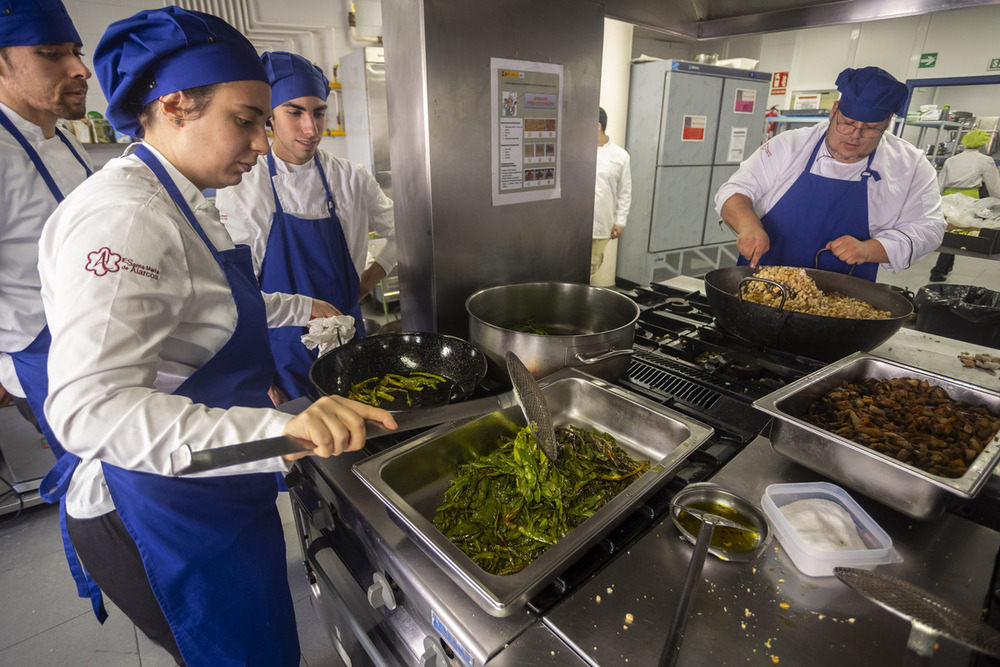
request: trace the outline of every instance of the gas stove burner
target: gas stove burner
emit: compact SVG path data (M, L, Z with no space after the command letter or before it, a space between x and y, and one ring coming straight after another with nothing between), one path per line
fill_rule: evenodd
M761 365L751 362L733 361L727 365L726 369L734 378L745 380L752 380L761 378L765 370Z
M666 298L662 305L662 308L674 313L686 313L691 312L696 309L693 304L685 298L677 297Z

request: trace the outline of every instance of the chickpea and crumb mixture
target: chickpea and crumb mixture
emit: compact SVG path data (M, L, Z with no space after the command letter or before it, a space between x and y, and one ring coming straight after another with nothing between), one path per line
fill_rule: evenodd
M790 310L809 314L848 319L890 319L891 312L879 310L862 300L834 293L826 294L818 288L815 282L803 268L780 266L761 267L753 276L772 280L785 286L788 293L784 308ZM742 296L745 300L777 308L781 303L782 293L779 288L764 282L753 281L743 285Z

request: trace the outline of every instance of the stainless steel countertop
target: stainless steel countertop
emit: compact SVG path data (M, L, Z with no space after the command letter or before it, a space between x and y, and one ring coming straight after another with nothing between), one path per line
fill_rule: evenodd
M885 665L904 656L909 624L858 595L834 577L810 577L800 573L773 534L769 548L751 563L727 563L709 556L683 642L678 665L740 664ZM655 664L672 621L692 548L667 519L545 617L544 622L561 638L597 664ZM893 539L894 547L904 559L902 563L879 566L879 570L931 591L977 619L981 615L1000 542L1000 534L948 513L933 521L919 522L846 489ZM767 439L760 436L711 479L760 507L764 489L770 484L828 480L776 453ZM904 328L872 353L997 390L998 377L984 370L965 368L957 358L958 352L999 352ZM964 664L971 652L943 639L934 664Z
M910 625L862 597L833 577L810 577L799 573L774 535L768 548L750 563L730 563L708 557L679 656L678 665L786 664L793 665L886 665L904 656ZM544 618L544 622L562 639L599 665L655 665L673 617L692 548L667 519ZM918 522L856 494L851 494L891 537L904 562L880 566L879 570L931 591L977 619L981 613L1000 540L998 533L949 514L931 522ZM711 479L759 506L764 489L774 483L817 481L823 478L781 456L761 436ZM965 664L970 651L943 639L934 664Z
M958 359L959 353L989 353L1000 357L1000 350L910 329L902 328L885 343L871 351L872 354L891 359L996 391L1000 390L1000 377L996 372L978 368L967 368Z

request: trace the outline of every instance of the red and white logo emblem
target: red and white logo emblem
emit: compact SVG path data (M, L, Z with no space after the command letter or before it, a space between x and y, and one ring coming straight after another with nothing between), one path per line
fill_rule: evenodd
M107 247L103 247L99 250L94 252L88 253L88 261L85 268L98 276L102 276L110 272L117 272L119 269L119 263L122 259L120 255L112 252Z

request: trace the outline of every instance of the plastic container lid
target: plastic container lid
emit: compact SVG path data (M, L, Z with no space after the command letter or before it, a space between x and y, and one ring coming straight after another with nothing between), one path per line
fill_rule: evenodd
M873 570L877 565L903 561L892 545L892 539L840 486L825 482L792 484L774 484L767 487L762 498L762 508L774 533L798 570L809 576L833 576L835 566L845 566ZM831 550L819 548L808 543L803 539L782 512L780 508L791 503L807 499L821 499L835 502L850 515L861 538L868 548L857 550Z

